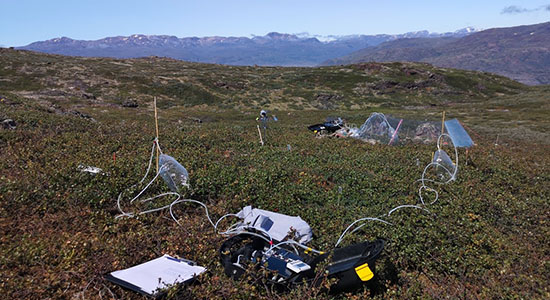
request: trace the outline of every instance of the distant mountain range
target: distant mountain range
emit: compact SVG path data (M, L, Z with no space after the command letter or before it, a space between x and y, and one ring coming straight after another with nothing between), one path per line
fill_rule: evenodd
M541 24L504 28L498 28L479 31L470 27L452 32L439 34L426 31L420 31L394 35L384 34L374 35L314 36L307 34L288 34L272 32L264 36L242 37L188 37L182 38L164 35L138 35L110 37L92 41L76 40L65 37L33 43L17 49L23 49L62 55L125 58L159 56L194 62L249 66L253 65L266 66L309 66L349 64L373 61L378 62L403 61L431 63L437 66L491 72L505 76L529 85L550 84L550 22Z
M450 37L399 39L385 42L373 47L362 49L343 57L326 61L323 65L349 64L372 61L378 62L403 61L426 62L438 66L491 72L509 77L523 83L532 85L543 84L550 84L550 22L540 24L514 27L489 29L461 37Z
M452 32L439 34L426 31L420 31L394 35L385 34L375 35L319 36L311 36L307 34L286 34L273 32L264 36L244 37L193 37L179 38L175 36L157 35L138 35L109 37L93 41L75 40L64 37L33 43L17 49L23 49L63 55L125 58L131 58L149 56L160 56L195 62L214 63L232 65L291 66L314 66L328 60L347 55L363 48L376 46L385 42L407 38L423 38L462 37L477 31L470 27Z

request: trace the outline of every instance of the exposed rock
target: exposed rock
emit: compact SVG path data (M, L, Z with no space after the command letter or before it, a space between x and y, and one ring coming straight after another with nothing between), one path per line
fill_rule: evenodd
M436 74L434 73L428 72L428 78L433 81L439 83L443 82L444 78L444 76L440 74Z
M397 92L401 90L426 90L427 92L443 94L447 94L451 91L446 85L442 84L444 78L441 75L428 72L412 68L403 68L402 71L408 75L417 77L417 80L413 81L398 82L398 81L382 79L375 82L367 83L363 87L359 86L354 90L356 93L363 94L367 93L369 90L376 94L389 94ZM432 92L432 88L434 88Z
M401 86L405 88L414 90L428 87L433 86L433 82L429 80L420 80L422 81L411 82L400 84Z
M441 130L435 125L430 123L423 123L418 126L415 131L415 137L412 139L415 141L420 141L426 144L429 143L435 142L439 136Z
M229 90L241 90L245 88L247 86L243 83L239 82L230 82L218 81L213 84L217 87L222 88Z
M39 93L44 96L49 96L54 97L63 96L63 97L68 95L66 92L58 89L50 89L46 90L43 90Z
M361 70L365 71L370 74L371 73L373 73L381 71L382 67L382 65L378 63L364 63L356 65L359 70Z
M315 95L315 100L319 103L315 106L322 109L333 109L336 107L334 102L342 100L344 98L342 95L323 93L319 93Z
M411 76L416 75L422 72L418 70L417 69L405 67L405 68L402 69L402 70L406 75Z
M316 100L319 101L337 101L343 99L343 95L331 94L324 93L320 93L316 95Z
M68 114L69 114L85 119L95 122L96 120L89 115L76 110L72 110L67 113Z
M63 110L57 105L48 102L40 104L45 108L48 113L52 113L63 114Z
M70 86L78 90L85 90L89 87L88 86L83 80L79 79L75 79L74 81L70 83Z
M372 89L377 90L384 90L392 88L398 85L398 82L390 80L382 80L377 82L372 85Z
M486 89L485 85L481 84L480 82L476 87L478 91L485 91Z
M128 99L124 101L122 105L123 107L136 108L139 106L138 102L134 99Z
M185 117L188 119L194 122L199 123L199 124L203 122L200 118L192 117Z
M87 99L96 100L96 96L92 94L88 93L82 93L82 98Z

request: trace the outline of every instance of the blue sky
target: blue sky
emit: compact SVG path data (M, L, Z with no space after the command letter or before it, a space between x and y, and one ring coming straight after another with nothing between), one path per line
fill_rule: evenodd
M241 36L262 35L274 31L285 33L300 33L307 32L313 35L329 35L399 33L422 30L434 32L447 32L470 26L483 29L540 23L550 21L550 0L485 0L464 0L460 1L430 0L385 0L381 1L359 0L205 0L200 1L182 0L135 0L131 1L123 0L0 0L0 46L22 46L35 41L64 36L76 39L92 40L110 36L138 34L166 34L180 37L195 36Z

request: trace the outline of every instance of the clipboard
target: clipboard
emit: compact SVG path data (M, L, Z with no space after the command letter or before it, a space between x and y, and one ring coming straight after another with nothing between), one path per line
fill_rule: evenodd
M111 282L133 291L140 293L147 296L156 297L162 295L162 290L177 284L186 283L193 281L195 277L206 271L206 268L197 265L193 262L188 260L175 258L165 254L161 257L152 260L126 269L112 272L106 275L104 278Z

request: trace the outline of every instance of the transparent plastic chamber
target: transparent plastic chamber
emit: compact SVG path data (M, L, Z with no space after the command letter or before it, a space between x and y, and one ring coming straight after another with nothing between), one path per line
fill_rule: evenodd
M384 114L375 112L368 118L360 128L353 128L349 129L349 136L355 138L367 141L375 142L388 143L392 138L396 132L394 128L390 124L386 118ZM397 136L393 139L396 140Z
M424 179L426 175L431 174L432 179L425 178L429 181L440 183L448 183L457 179L458 167L458 151L456 145L455 146L450 135L446 134L441 134L437 141L437 150L433 153L433 157L431 162L424 171L422 178ZM427 168L431 168L432 172L426 173Z
M159 157L160 175L168 186L172 192L181 192L185 188L189 188L189 175L186 169L180 164L172 157L162 153Z
M392 145L411 143L420 143L429 144L436 143L442 132L441 122L424 120L404 119L387 116L381 113L374 112L369 117L359 128L349 124L340 119L339 126L342 128L336 131L335 135L339 137L350 137L374 144L377 143ZM445 130L455 146L468 148L475 144L457 119L452 119L444 122L445 126Z
M457 170L456 166L453 162L448 154L443 149L439 149L434 153L434 157L432 162L435 166L435 170L437 178L442 181L453 180L455 179Z
M387 116L381 113L373 112L360 128L343 124L342 129L339 133L339 136L356 138L373 144L378 143L390 145L394 145L413 142L418 143L435 143L441 132L441 127L437 125L437 122L432 122L417 120L409 120Z

